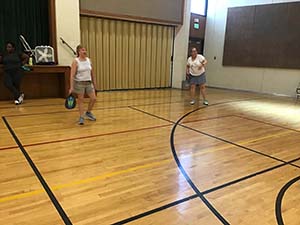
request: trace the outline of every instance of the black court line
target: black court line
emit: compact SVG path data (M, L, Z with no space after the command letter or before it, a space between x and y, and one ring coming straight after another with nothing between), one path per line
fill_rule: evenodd
M2 119L7 127L12 136L19 147L19 148L23 154L29 164L45 190L56 209L59 214L66 225L72 225L72 223L71 221L58 201L48 185L36 166L31 158L25 149L22 145L20 141L16 135L14 131L4 116Z
M186 180L194 191L202 201L209 209L219 220L222 224L226 225L230 225L230 224L217 210L206 198L197 187L191 179L183 167L177 155L177 154L174 142L174 138L176 129L179 123L186 117L194 112L198 111L200 109L196 109L184 115L180 118L177 120L172 129L170 136L170 144L173 157L177 165L177 166Z
M195 112L205 108L208 107L220 105L232 103L244 101L250 101L260 99L262 98L255 98L249 99L251 98L245 98L247 99L232 100L224 102L215 103L208 106L202 106L193 110L193 111L187 113L190 114L193 112ZM148 116L154 117L158 119L162 120L175 124L175 121L170 120L160 116L153 114L137 108L135 107L143 106L145 105L132 105L127 107L129 108L142 113L145 114L150 115ZM230 116L234 116L236 115L232 115Z
M265 169L262 170L237 179L212 188L202 192L205 195L230 186L236 184L254 177L260 175L264 174L268 172L270 172L276 169L278 169L287 165L293 165L291 164L299 160L300 160L300 157L297 158L292 160L291 160L281 164L279 164L275 166Z
M198 195L196 194L192 195L187 197L173 202L160 207L154 209L137 215L123 220L112 224L110 225L122 225L142 218L156 213L167 209L185 202L189 201L198 197Z
M289 161L260 171L253 173L237 179L212 188L202 192L203 196L225 188L241 182L252 178L272 171L283 167L299 160L300 160L300 157L297 158ZM194 199L199 197L198 196L197 194L190 196L170 203L159 207L140 214L134 216L115 223L111 225L119 225L124 224L146 217L164 210L175 206Z
M140 128L128 130L119 131L115 132L103 133L85 136L75 137L70 137L66 139L60 139L49 141L32 143L30 144L23 144L23 147L28 147L45 145L57 143L73 141L92 138L99 137L114 135L141 131L146 130L161 128L170 126L174 123L170 123L165 125L160 125L149 127ZM231 115L223 115L225 116L214 117L210 117L202 119L190 121L185 122L188 123L196 122L224 118L229 117L234 117ZM18 146L12 146L8 147L0 148L0 151L2 151L14 149L18 149Z
M205 132L192 128L185 125L180 125L180 126L190 130L204 135L215 139L229 144L240 148L266 157L280 162L286 163L287 162L283 160L273 156L267 154L256 150L242 145L236 143L222 138L220 137L215 136ZM300 166L296 165L291 163L290 165L295 167L300 168Z
M277 198L276 199L275 208L275 212L278 225L284 225L284 223L282 215L282 202L284 195L289 188L295 183L299 180L300 180L300 176L298 176L290 181L285 185L282 188L278 194Z
M287 162L278 158L267 154L256 150L236 143L208 133L198 130L182 124L177 124L180 126L187 129L204 135L212 138L240 148L254 153L258 154L277 161L284 163L286 163ZM171 120L167 119L164 118L145 111L132 107L128 107L132 109L148 115L174 124L175 122ZM195 112L205 108L206 107L200 107L184 115L185 117ZM226 102L222 103L217 103L209 106L214 106L222 104L231 103L229 102ZM295 167L300 168L300 166L290 163L292 164L289 164ZM247 101L248 99L246 100L239 100L242 101Z
M269 155L246 147L226 140L197 130L183 125L179 124L184 118L197 111L206 107L201 107L199 108L191 111L182 116L174 125L171 133L170 142L173 155L178 167L185 178L190 185L200 198L212 212L223 224L229 224L226 220L210 203L199 190L192 181L182 166L177 156L177 155L174 143L174 135L176 128L178 125L205 135L236 146L255 153L268 157L277 161L283 162L284 164L287 163L290 165L300 168L299 166L293 164ZM128 107L134 110L139 111L146 114L157 118L163 120L174 123L173 121L164 118L142 110L132 107ZM226 104L227 102L226 103L222 102L224 103L219 103L213 104L213 106L221 104ZM241 101L243 100L238 100Z
M244 116L239 115L235 115L235 116L246 120L253 121L264 124L269 125L275 127L281 128L287 130L293 131L299 133L300 133L300 130L295 129L279 125L274 124L269 122L262 121L257 119L251 118Z

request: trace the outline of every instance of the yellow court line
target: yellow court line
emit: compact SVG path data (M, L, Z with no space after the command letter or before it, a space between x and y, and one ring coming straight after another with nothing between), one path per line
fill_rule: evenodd
M243 145L243 144L247 144L249 143L258 141L274 137L277 137L291 133L294 133L294 131L289 130L282 132L278 133L265 136L262 136L264 137L254 139L250 139L246 141L239 142L238 144Z
M293 133L293 131L285 131L283 132L282 132L266 136L265 136L258 138L246 140L247 141L238 142L235 144L241 145L250 144L248 143L259 141L270 138L274 137L278 137L289 133ZM202 154L203 153L204 150L206 154L208 152L212 152L226 149L231 148L236 146L230 145L229 143L224 146L225 145L223 145L219 147L210 147L202 149L202 151L202 152L196 153L191 156L186 156L183 158L195 156Z
M156 167L169 163L174 162L173 158L171 159L166 159L161 161L133 167L126 169L96 176L81 180L74 181L64 184L57 185L50 187L52 191L53 190L59 190L65 188L72 187L83 184L90 183L96 181L101 180L128 173L135 171L152 167ZM26 193L18 194L0 198L0 203L24 198L29 197L43 193L45 193L44 189L39 189L37 190L31 191ZM213 151L223 150L229 148L233 146L228 144L228 145L217 147L212 147L205 149L203 149L203 151L196 153L191 156L192 155L186 155L180 158L182 159L195 156L202 154L204 150L207 154L208 151L214 152ZM253 142L258 141L272 137L275 137L287 134L293 132L291 131L285 131L287 132L283 132L258 138L237 143L241 145Z
M52 190L58 190L63 188L72 187L74 186L92 182L99 180L101 180L107 178L111 178L111 177L123 174L128 173L142 169L148 168L151 167L155 167L160 166L167 163L171 162L173 160L167 159L161 161L147 164L129 168L124 170L117 171L106 174L101 175L85 179L71 182L69 183L58 185L52 187Z
M69 187L71 187L100 180L107 178L113 177L114 176L123 174L128 173L142 169L153 167L157 167L159 166L174 161L170 159L166 159L161 161L147 164L129 168L124 170L117 171L93 177L64 184L56 185L49 188L52 190L57 190ZM13 195L1 198L0 199L0 203L6 202L8 201L20 199L40 194L45 192L44 189L37 189L39 190L32 191L25 193Z
M25 198L28 197L32 197L32 196L40 194L45 192L44 189L39 189L37 190L36 190L20 194L13 195L1 198L0 199L0 203L1 203L14 200L19 199Z

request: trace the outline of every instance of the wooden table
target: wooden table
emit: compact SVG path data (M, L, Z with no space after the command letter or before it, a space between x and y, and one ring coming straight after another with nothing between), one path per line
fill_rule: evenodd
M25 98L29 99L38 98L65 98L68 94L69 86L70 68L69 66L47 65L35 65L30 67L33 70L29 72L24 72L24 77L22 82L21 89L25 94ZM0 65L0 100L12 100L12 95L7 89L4 85L3 80L3 65Z

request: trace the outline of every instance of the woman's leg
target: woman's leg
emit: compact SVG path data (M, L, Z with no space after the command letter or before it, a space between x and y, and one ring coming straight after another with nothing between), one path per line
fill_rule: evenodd
M88 109L85 115L87 116L85 117L89 117L87 118L93 121L96 121L96 118L91 112L96 101L96 97L94 89L93 91L92 91L88 93L87 93L90 99L88 107Z
M14 85L17 90L18 90L19 94L18 100L20 104L22 103L24 98L24 94L21 91L21 84L23 76L23 75L22 71L19 71L15 73L13 77L14 77L13 82Z
M83 117L84 115L84 105L83 107L84 99L84 94L77 94L78 103L79 113L80 117Z
M206 100L206 89L205 84L201 84L200 87L200 92L203 98L203 100Z
M4 85L12 92L14 96L14 100L18 100L18 99L20 95L20 94L19 90L15 87L14 82L14 75L10 73L6 72L4 72Z
M86 111L91 112L93 108L96 101L96 98L95 91L88 93L88 95L90 99L88 107L88 110Z
M208 102L206 98L206 88L205 84L206 83L200 85L200 92L203 98L203 103L204 105L208 105Z
M195 104L195 94L196 84L191 84L190 87L191 102L189 103L194 104Z

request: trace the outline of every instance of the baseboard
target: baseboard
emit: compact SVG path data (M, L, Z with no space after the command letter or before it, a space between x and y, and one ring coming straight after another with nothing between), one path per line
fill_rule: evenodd
M227 88L223 87L211 86L207 86L207 88L211 88L216 89L225 90L236 91L249 93L258 94L268 95L272 96L285 97L293 98L296 96L281 94L273 93L261 92L249 90L237 89Z

